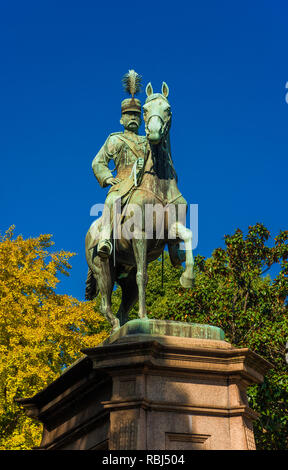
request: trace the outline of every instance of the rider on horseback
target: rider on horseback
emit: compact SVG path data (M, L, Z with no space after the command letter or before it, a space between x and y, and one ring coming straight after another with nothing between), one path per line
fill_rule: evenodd
M124 132L110 135L102 148L93 161L93 169L96 177L102 187L111 185L101 218L93 223L87 233L85 240L85 252L89 269L86 282L86 299L91 300L101 293L100 312L111 322L113 332L127 322L129 311L139 301L138 316L142 319L147 318L147 310L145 292L148 278L147 269L148 264L158 259L167 244L171 261L174 266L181 266L185 258L185 269L180 277L181 286L190 289L193 285L192 231L186 228L182 209L187 210L187 203L178 188L176 174L171 155L169 131L171 122L170 105L167 98L169 91L167 84L163 81L161 93L154 93L151 83L147 85L144 117L146 137L137 135L141 120L141 109L139 100L135 100L132 92L132 99L122 101L121 123L124 127ZM122 300L115 318L112 307L112 293L116 281L120 285L122 292ZM116 212L113 216L113 247L111 241L111 209L116 206ZM110 159L114 161L117 171L115 179L109 168ZM137 73L130 70L127 75L131 78L137 83ZM146 219L146 207L153 207L152 215ZM182 239L185 249L183 260L179 244ZM159 213L162 231L157 233ZM114 263L109 258L113 249ZM119 205L121 205L120 218L118 216ZM126 237L128 228L128 235L132 234L132 238Z
M110 135L99 152L95 157L92 163L93 172L102 188L111 185L106 199L103 214L101 220L102 229L95 240L94 238L91 248L97 245L97 255L103 258L109 257L113 249L111 241L111 224L114 204L117 199L121 198L122 204L134 185L137 184L137 176L143 167L144 163L145 150L147 140L145 136L139 136L138 132L141 122L141 102L132 95L132 98L123 100L121 104L121 118L120 122L124 128L124 132L117 132ZM112 172L109 168L109 162L113 159L117 173L114 178Z

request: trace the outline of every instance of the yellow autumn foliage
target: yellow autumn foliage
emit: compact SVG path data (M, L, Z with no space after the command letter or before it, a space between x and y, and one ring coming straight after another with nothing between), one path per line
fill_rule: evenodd
M107 337L107 322L96 310L93 302L81 302L71 296L56 294L55 289L58 282L57 273L67 274L70 267L69 260L74 254L63 251L51 253L49 249L53 244L52 236L47 234L34 238L25 239L20 235L13 239L13 226L0 239L0 450L17 450L30 449L40 444L42 431L42 426L26 416L14 399L33 396L58 377L64 369L81 356L81 349L95 346Z

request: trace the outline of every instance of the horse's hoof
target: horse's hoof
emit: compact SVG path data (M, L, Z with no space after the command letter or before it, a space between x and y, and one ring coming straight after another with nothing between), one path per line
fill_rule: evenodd
M115 318L115 319L112 324L112 327L111 334L114 333L119 330L120 326L120 322L118 318Z
M182 287L186 288L190 288L194 287L195 279L191 277L187 277L182 274L182 276L180 278L180 283Z
M120 328L120 326L113 326L110 332L110 336L117 332Z
M110 332L110 336L117 332L120 328L121 327L113 327L111 331Z

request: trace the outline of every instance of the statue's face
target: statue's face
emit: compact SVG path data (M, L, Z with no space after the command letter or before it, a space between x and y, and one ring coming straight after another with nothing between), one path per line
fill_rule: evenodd
M140 128L141 120L141 113L134 111L128 111L124 113L123 112L120 122L124 127L127 130L134 132L138 131L139 126Z

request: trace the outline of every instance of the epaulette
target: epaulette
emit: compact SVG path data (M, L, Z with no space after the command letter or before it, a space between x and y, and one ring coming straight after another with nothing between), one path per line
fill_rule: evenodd
M110 158L114 158L112 157L117 153L116 149L114 153L112 153L108 152L107 148L107 144L111 136L120 135L124 133L122 132L116 132L109 134L109 135L105 142L104 147L105 151L109 156Z

